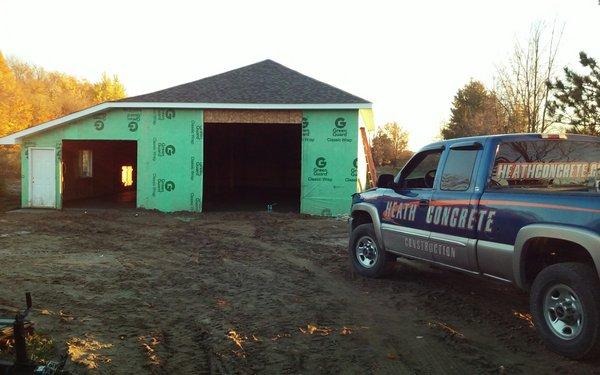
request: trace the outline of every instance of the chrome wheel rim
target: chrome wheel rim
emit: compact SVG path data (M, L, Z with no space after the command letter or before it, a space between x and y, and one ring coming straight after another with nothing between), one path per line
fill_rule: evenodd
M356 244L355 250L355 254L358 261L361 266L365 268L372 268L376 264L379 254L377 246L374 240L368 236L364 236L359 239Z
M577 337L581 333L584 320L583 309L579 298L571 288L563 284L558 284L551 287L546 294L544 300L544 314L547 325L556 336L564 340L571 340Z

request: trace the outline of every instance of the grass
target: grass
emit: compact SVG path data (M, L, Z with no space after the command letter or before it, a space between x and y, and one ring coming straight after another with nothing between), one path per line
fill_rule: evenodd
M53 339L48 334L37 332L26 336L26 346L28 355L31 361L38 364L44 364L52 360L56 360L56 346ZM0 344L0 359L10 361L14 359L14 340L9 340Z

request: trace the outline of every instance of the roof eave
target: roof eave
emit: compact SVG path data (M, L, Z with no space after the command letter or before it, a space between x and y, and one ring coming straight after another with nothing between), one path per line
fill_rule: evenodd
M323 109L359 109L372 108L372 103L367 102L363 103L300 104L269 104L247 103L183 103L179 102L175 103L163 102L106 102L32 127L0 138L0 145L12 145L20 143L22 138L86 117L105 110L119 108L157 108L202 109L268 109L297 110L304 109L308 110Z

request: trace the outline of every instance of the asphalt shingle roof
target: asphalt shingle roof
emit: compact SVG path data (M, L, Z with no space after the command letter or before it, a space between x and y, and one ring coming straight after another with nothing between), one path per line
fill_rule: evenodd
M232 103L255 104L346 104L371 103L366 100L302 74L271 60L265 60L260 62L223 73L151 93L130 97L118 101L121 102L172 102L195 103Z

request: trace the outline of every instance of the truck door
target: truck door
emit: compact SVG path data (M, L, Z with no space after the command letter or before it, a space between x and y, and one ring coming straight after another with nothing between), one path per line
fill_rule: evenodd
M481 143L468 141L451 145L443 161L443 167L440 174L439 184L434 191L425 219L431 231L430 241L433 247L432 256L434 262L440 263L465 270L475 272L477 268L476 249L476 242L478 226L485 225L485 217L482 217L478 211L478 205L482 189L476 185L478 164L482 158L482 151L483 147Z
M428 240L430 233L425 219L430 200L432 196L432 191L443 148L425 150L417 154L409 161L395 181L396 185L393 189L389 189L385 196L387 203L382 215L382 233L387 250L412 257L427 260L431 260L428 244Z

